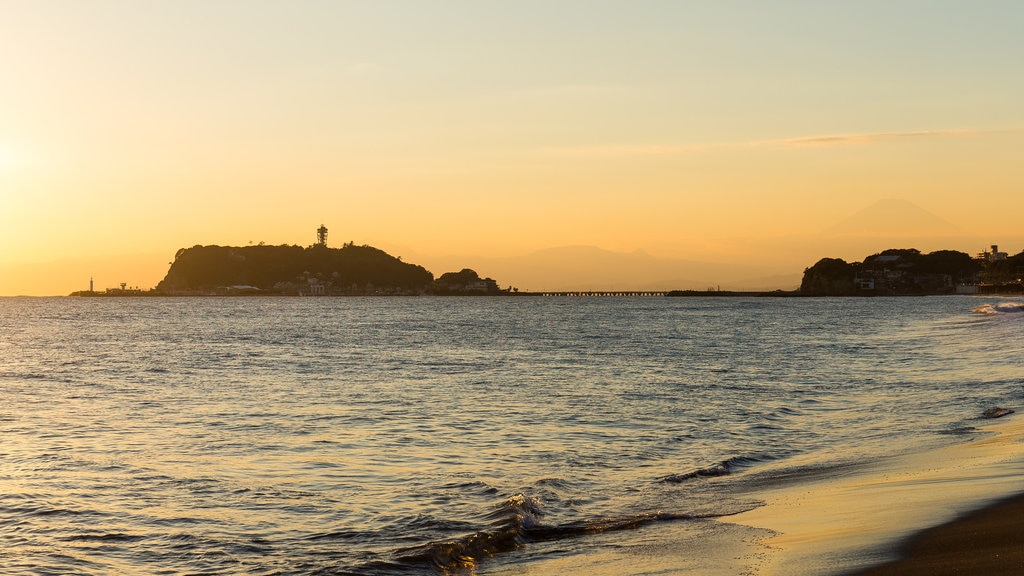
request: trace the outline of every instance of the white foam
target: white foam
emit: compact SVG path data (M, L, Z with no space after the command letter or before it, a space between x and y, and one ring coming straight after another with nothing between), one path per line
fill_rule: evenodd
M972 312L983 314L992 315L1011 313L1017 313L1024 312L1024 303L1016 302L1002 302L1004 303L992 304L986 303L972 309Z

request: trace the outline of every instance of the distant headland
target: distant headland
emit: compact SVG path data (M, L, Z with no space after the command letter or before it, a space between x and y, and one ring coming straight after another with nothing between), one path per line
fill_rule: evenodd
M1024 252L1012 256L999 250L998 245L992 245L990 249L973 256L949 249L924 254L915 249L891 249L869 256L862 262L848 263L841 259L824 258L805 270L799 292L806 296L932 295L949 294L1010 293L1024 293Z

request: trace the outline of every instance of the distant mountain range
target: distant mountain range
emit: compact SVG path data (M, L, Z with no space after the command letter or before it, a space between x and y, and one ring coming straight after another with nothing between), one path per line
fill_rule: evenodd
M456 255L443 257L409 254L412 259L431 270L449 270L466 265L496 279L503 286L513 286L523 290L704 290L712 287L736 291L790 290L800 286L803 271L825 256L854 260L892 248L915 248L925 252L948 249L977 253L993 243L1020 242L1023 238L986 238L968 234L910 201L884 198L817 234L797 236L736 238L723 242L738 256L728 261L653 256L643 251L616 252L593 246L566 246L545 249L519 256L499 257Z
M793 289L800 285L802 268L790 274L777 274L770 268L749 260L726 263L704 262L651 256L643 251L628 253L615 252L591 246L568 246L545 249L522 256L504 257L470 257L466 256L439 258L416 256L429 269L450 269L462 264L495 278L504 286L513 286L523 291L549 290L558 291L585 290L659 290L720 288L724 290L769 290L779 288Z

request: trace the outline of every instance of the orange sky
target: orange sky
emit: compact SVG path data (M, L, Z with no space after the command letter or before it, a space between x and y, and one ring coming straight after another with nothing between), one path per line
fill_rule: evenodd
M91 274L102 289L123 282L148 288L161 278L176 249L197 244L312 243L319 223L330 227L329 245L353 241L432 261L445 256L518 256L553 246L588 245L625 253L639 249L661 257L723 261L754 256L766 260L794 238L805 241L883 198L905 198L951 224L930 234L968 239L947 247L972 252L996 242L1017 253L1024 165L1024 78L1019 74L1024 6L1011 2L962 3L680 2L332 2L0 2L0 294L63 294L86 287ZM799 272L803 266L778 259L779 272Z

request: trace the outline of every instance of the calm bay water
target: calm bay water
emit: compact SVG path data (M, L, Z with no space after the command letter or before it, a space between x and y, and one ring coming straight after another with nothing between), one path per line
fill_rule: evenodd
M714 532L714 519L756 506L759 481L798 481L803 474L953 442L969 442L983 409L1020 403L1024 383L1015 349L1024 321L1020 305L997 299L958 297L883 299L553 298L420 298L0 299L0 574L354 574L485 573L525 565L544 556L585 554L595 546L621 546L641 537L644 528L671 523L690 526L694 539Z

